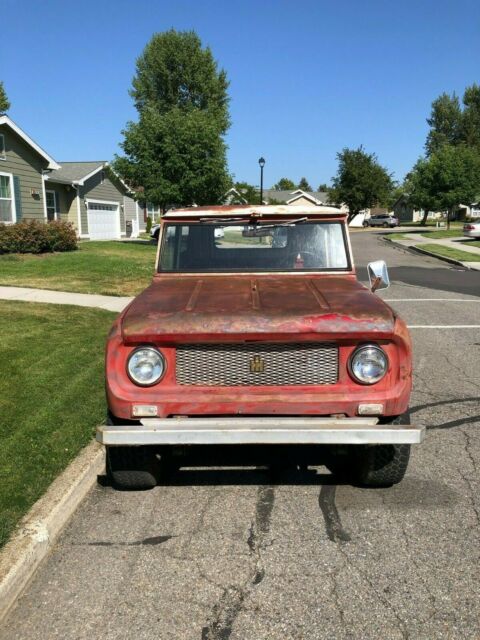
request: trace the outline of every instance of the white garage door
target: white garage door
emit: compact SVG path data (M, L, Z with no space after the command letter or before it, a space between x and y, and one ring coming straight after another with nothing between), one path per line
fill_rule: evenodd
M120 239L120 215L118 203L109 203L98 201L88 201L87 205L88 223L88 234L91 240L103 240Z

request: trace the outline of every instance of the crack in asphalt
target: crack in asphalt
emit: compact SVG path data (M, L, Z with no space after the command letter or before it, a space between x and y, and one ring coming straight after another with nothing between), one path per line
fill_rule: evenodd
M469 490L469 497L472 509L476 517L476 523L473 528L476 530L480 525L480 512L475 500L475 495L479 495L474 490L470 479L464 471L460 469L460 473ZM464 429L460 429L465 439L465 445L464 449L473 469L475 475L477 475L477 464L471 452L471 441L470 436Z
M156 536L137 541L129 542L98 541L91 542L87 543L83 543L75 546L98 546L102 547L117 546L153 546L161 544L177 536L167 535L162 536Z
M272 512L275 498L274 487L262 485L258 487L255 512L255 516L250 525L247 541L250 557L254 559L251 575L242 585L230 585L224 588L219 600L213 607L209 623L202 628L201 640L228 640L232 633L234 624L243 606L244 601L252 589L262 582L265 575L265 570L262 557L262 550L266 547L265 538L269 532Z
M318 498L319 506L324 518L327 536L331 541L339 543L350 542L351 538L350 534L344 529L335 502L335 498L337 486L335 485L323 485Z

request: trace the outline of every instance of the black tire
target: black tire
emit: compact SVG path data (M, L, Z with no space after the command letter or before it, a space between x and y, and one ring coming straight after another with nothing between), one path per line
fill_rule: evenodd
M154 488L157 483L157 469L158 463L152 450L148 447L140 446L136 447L130 446L122 447L106 446L106 467L109 484L115 488L121 490L146 490ZM118 418L108 411L106 422L107 425L125 424L126 423L138 424L138 421L130 421Z
M409 462L411 446L408 444L400 444L398 445L370 445L359 447L355 452L355 460L354 469L355 481L362 486L371 487L389 487L400 482L404 478ZM387 421L383 421L383 423L394 424L410 424L410 416L408 411L407 413Z
M363 223L363 227L366 228L370 225L369 224L368 221L364 221Z
M155 463L155 457L149 448L141 446L137 447L123 447L108 446L106 449L106 461L107 475L110 482L113 487L120 490L148 490L153 488L157 485Z

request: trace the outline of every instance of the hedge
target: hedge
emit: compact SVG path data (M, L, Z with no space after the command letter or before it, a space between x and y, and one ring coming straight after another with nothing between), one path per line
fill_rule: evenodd
M52 221L47 223L35 221L27 221L8 225L4 224L0 224L0 254L15 253L31 253L35 254L51 252L59 252L72 251L77 249L77 237L75 229L71 223L60 221Z

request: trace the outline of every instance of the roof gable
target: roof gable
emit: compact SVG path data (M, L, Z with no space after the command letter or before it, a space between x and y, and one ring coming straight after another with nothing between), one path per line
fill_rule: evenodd
M60 169L60 165L24 132L22 129L7 116L3 115L4 116L0 116L0 125L6 125L13 131L28 145L42 157L48 162L48 168L56 170Z
M86 180L94 175L101 170L107 165L107 161L89 161L87 162L62 162L60 167L56 170L51 172L48 177L52 180L57 180L64 182L83 184Z

